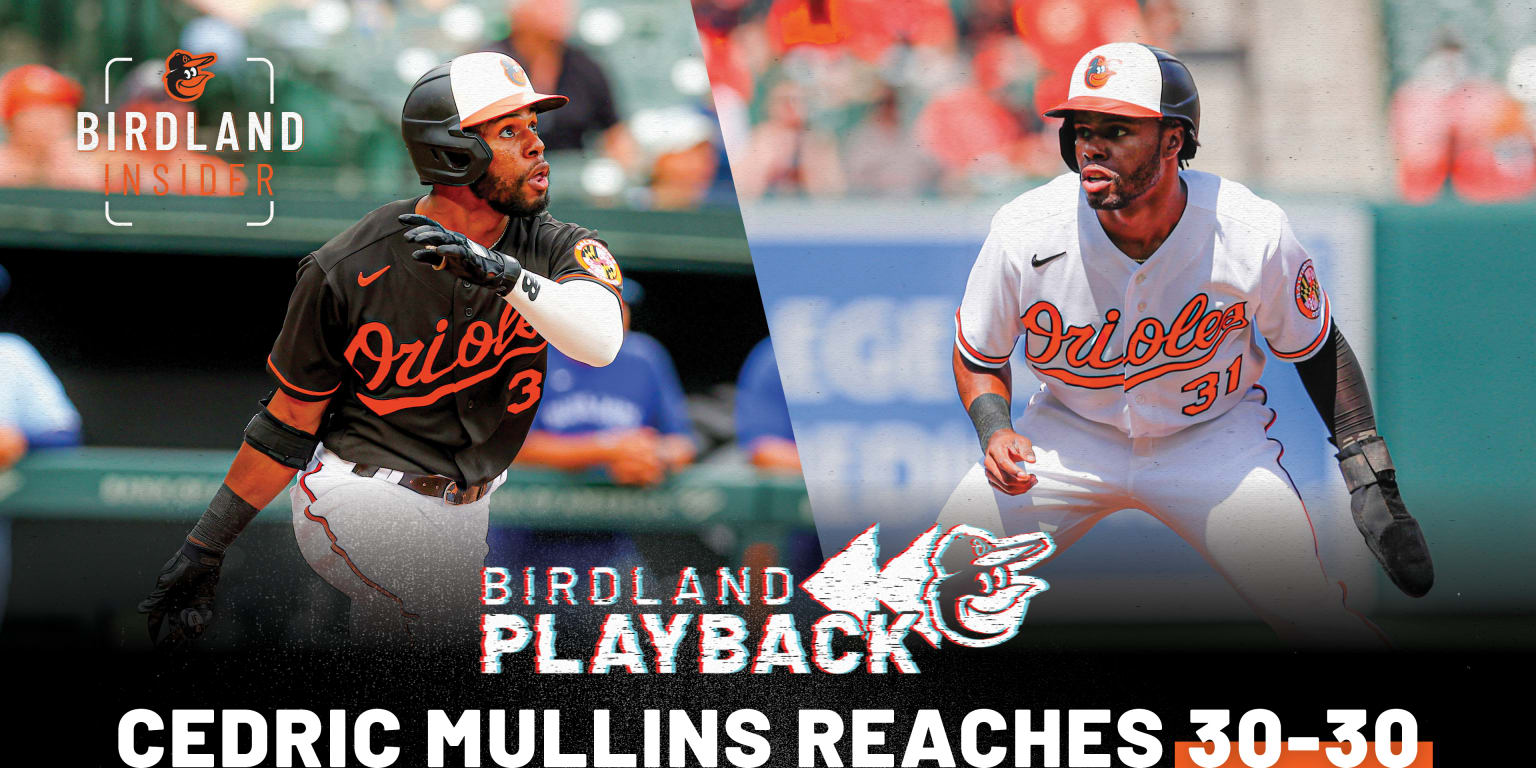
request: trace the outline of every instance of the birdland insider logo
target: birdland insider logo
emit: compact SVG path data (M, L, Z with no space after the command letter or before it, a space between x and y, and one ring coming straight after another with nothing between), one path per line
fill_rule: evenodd
M299 112L266 110L199 115L196 103L216 74L211 69L220 62L217 52L195 53L176 48L164 60L159 89L139 87L133 74L117 88L128 92L113 103L113 64L134 62L134 58L116 57L107 62L102 113L77 111L76 151L93 153L101 159L105 219L114 226L131 227L134 223L112 215L112 198L171 195L268 198L267 219L244 223L251 227L269 225L275 215L274 167L267 163L228 162L215 154L293 152L303 147L304 121ZM243 63L249 72L264 69L268 77L268 107L275 106L275 71L269 59L249 56ZM217 123L217 129L201 136L200 126Z
M780 667L794 673L846 674L862 667L869 673L920 672L905 642L914 634L936 649L946 642L975 649L998 645L1017 635L1032 598L1050 588L1046 581L1025 573L1055 553L1055 541L1045 532L999 538L980 528L960 524L945 531L934 525L881 567L876 524L854 539L798 587L827 612L810 625L809 645L794 613L769 613L754 637L743 614L722 612L662 614L662 607L715 606L784 606L794 597L790 571L771 566L754 576L751 568L718 568L710 589L695 567L679 570L668 598L649 595L645 568L633 568L624 580L616 568L591 568L584 586L574 568L483 568L481 601L484 606L633 605L643 612L606 613L594 648L584 657L562 656L556 645L558 618L556 613L484 613L481 622L481 672L501 673L504 656L531 651L535 673L676 673L678 651L686 641L698 648L698 674L769 673Z

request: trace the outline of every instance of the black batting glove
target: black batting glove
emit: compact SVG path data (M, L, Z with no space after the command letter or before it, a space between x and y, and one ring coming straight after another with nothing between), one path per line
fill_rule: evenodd
M138 612L148 614L148 627L151 640L157 647L175 648L202 637L213 621L216 589L224 554L187 542L167 561L160 572L153 590L138 606Z
M1394 584L1407 595L1421 598L1434 584L1434 570L1428 547L1418 523L1405 508L1395 477L1395 470L1383 439L1372 431L1346 439L1337 456L1350 495L1352 515L1368 546Z
M504 296L514 288L522 270L520 263L513 257L481 246L459 233L447 229L429 217L412 213L400 215L398 219L402 224L413 227L404 233L405 239L422 247L412 253L413 258L438 270L446 270L458 278L492 289L498 296Z

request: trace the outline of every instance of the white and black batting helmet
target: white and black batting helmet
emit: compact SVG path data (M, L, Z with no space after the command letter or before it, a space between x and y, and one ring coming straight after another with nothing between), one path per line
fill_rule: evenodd
M568 97L537 93L522 67L510 57L495 52L479 52L459 56L426 72L413 86L402 108L401 133L422 183L461 186L472 184L484 174L491 161L491 150L475 132L466 129L527 107L541 113L568 103Z
M1186 126L1187 133L1178 158L1183 162L1193 158L1197 149L1200 114L1199 96L1193 78L1185 64L1168 51L1143 44L1121 42L1098 46L1084 55L1074 68L1067 100L1045 112L1044 116L1065 118L1060 130L1061 155L1073 172L1079 170L1075 149L1075 130L1071 114L1077 111L1099 112L1139 118L1168 118L1178 120Z

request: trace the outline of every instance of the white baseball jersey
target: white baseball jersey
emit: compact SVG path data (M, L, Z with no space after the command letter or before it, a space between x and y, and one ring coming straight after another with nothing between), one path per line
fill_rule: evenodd
M970 362L990 368L1004 367L1021 335L1027 362L1055 398L1082 417L1117 428L1131 437L1161 437L1221 415L1240 402L1260 377L1265 361L1260 339L1279 358L1299 362L1317 352L1330 329L1329 306L1310 258L1295 237L1282 210L1239 184L1208 173L1185 170L1180 174L1189 189L1185 212L1165 243L1141 265L1130 259L1110 241L1080 187L1078 174L1067 173L1001 207L971 273L956 322L956 345Z

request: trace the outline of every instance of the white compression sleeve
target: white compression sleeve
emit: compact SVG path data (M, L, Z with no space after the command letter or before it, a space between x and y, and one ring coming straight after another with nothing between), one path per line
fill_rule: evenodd
M593 281L581 279L558 283L524 270L514 289L504 297L551 345L572 359L594 366L605 366L615 358L623 339L623 327L619 300L610 289Z

